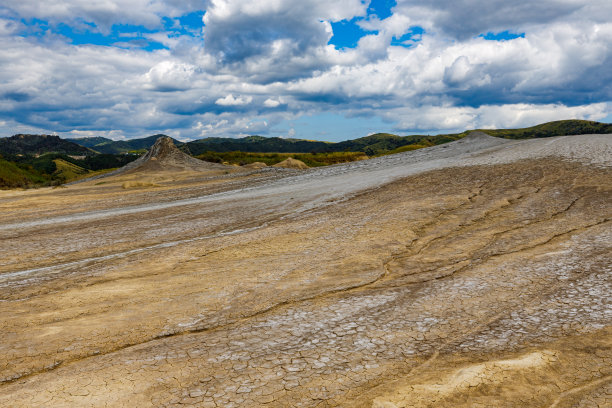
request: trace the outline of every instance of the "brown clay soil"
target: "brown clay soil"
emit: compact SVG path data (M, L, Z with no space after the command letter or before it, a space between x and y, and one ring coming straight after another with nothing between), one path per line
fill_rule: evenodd
M595 135L516 142L479 136L442 146L344 165L308 170L266 169L215 174L189 169L168 171L151 168L55 189L0 192L0 407L374 407L612 407L612 137Z

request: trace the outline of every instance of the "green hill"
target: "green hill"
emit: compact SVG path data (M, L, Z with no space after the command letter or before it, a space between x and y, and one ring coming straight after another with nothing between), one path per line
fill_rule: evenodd
M28 165L22 165L12 162L0 158L0 189L17 188L26 188L47 183L49 179Z
M527 128L513 129L481 129L481 131L493 136L514 139L519 139L538 138L569 135L592 134L608 134L612 133L612 124L603 123L583 120L562 120L542 124Z
M90 149L67 140L62 139L58 136L48 135L17 134L13 136L4 138L0 138L0 154L7 155L39 155L49 153L58 153L72 155L89 155L94 153Z
M56 166L56 170L53 174L57 179L64 180L74 180L82 177L90 173L90 171L84 168L73 163L71 163L63 159L59 158L54 160Z
M360 151L365 153L370 156L384 154L388 153L404 146L413 146L426 147L449 142L459 139L468 133L465 132L460 134L453 134L433 136L416 135L406 136L401 136L385 133L380 133L352 140L336 143L331 146L331 151L339 152L342 151ZM412 147L404 150L414 150Z
M138 155L123 154L119 155L97 154L78 159L67 155L52 153L39 156L21 155L8 156L0 159L0 188L37 187L42 186L57 185L93 175L123 166L136 159Z

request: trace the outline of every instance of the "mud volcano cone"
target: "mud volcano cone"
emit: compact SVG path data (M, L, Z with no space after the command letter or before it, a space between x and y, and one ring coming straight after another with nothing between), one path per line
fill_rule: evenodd
M181 151L174 145L173 140L169 137L163 136L158 138L153 146L142 156L136 161L134 163L138 162L141 165L152 164L154 163L160 167L173 168L187 168L198 167L209 164L213 164L196 159Z
M149 151L135 161L127 165L123 169L131 172L143 170L151 171L152 170L158 171L162 170L177 171L185 170L202 171L220 169L228 169L225 165L203 161L190 156L177 148L171 138L166 136L162 136L157 139L155 143L149 150Z
M184 174L195 173L203 173L208 176L218 176L243 171L247 171L237 167L203 161L195 158L183 152L176 147L172 139L166 135L158 138L148 152L144 154L134 161L115 171L102 175L79 181L80 182L104 178L127 175L147 178L153 175L160 176L180 173Z
M179 154L185 154L178 150L174 144L172 138L163 136L157 139L155 143L150 149L144 156L145 160L155 159L162 160L174 156L179 156Z

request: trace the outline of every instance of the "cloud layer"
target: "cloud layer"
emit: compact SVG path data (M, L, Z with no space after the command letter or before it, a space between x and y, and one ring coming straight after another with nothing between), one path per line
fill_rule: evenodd
M333 112L346 120L382 118L389 128L379 130L400 132L451 131L468 128L526 126L550 120L572 118L600 120L612 114L612 4L607 1L545 0L535 3L528 1L468 0L398 1L384 20L372 11L373 3L356 0L329 2L321 0L246 2L238 0L185 1L165 0L122 2L115 0L63 0L44 7L35 1L25 0L0 8L0 131L6 135L23 131L37 131L133 138L161 131L182 138L255 134L277 135L292 129L291 123L301 117L313 117L313 129L317 128L316 116ZM356 48L334 46L339 35L331 26L339 22L357 27ZM161 44L156 50L129 40L135 37ZM88 42L86 38L110 38L110 32L126 41ZM196 14L197 22L187 21ZM80 35L78 45L73 36Z

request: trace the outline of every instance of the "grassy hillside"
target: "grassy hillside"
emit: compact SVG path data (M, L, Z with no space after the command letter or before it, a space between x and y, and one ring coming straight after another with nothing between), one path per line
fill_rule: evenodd
M57 170L53 174L54 184L61 183L61 184L75 181L86 178L91 177L112 171L116 169L116 167L112 168L106 168L99 170L86 169L61 159L57 159L53 161L56 163Z
M102 154L91 156L87 156L83 159L76 159L67 155L57 154L47 154L38 157L30 156L8 156L0 161L0 188L36 187L62 184L109 171L122 166L136 159L137 155L108 155Z
M85 155L94 154L91 150L85 147L53 135L33 135L20 134L0 139L0 154L7 155L39 155L49 153L58 153L72 155Z
M492 136L514 139L518 139L539 138L568 135L591 134L608 134L612 133L612 124L601 123L592 121L580 120L564 120L558 121L550 122L526 128L514 129L497 129L493 130L487 129L480 130Z
M0 158L0 189L17 188L24 188L47 184L49 179L39 172L30 166L26 165L21 165Z
M427 147L450 142L461 138L465 136L467 132L463 133L433 136L415 135L407 136L399 136L391 134L383 133L376 134L365 137L333 144L331 151L361 151L370 156L382 155L391 153L404 146L414 146L410 148L408 147L399 151L414 150L417 148Z
M59 158L52 161L56 164L56 170L53 174L57 179L70 180L75 180L82 177L91 172L84 168L69 162L63 159Z

